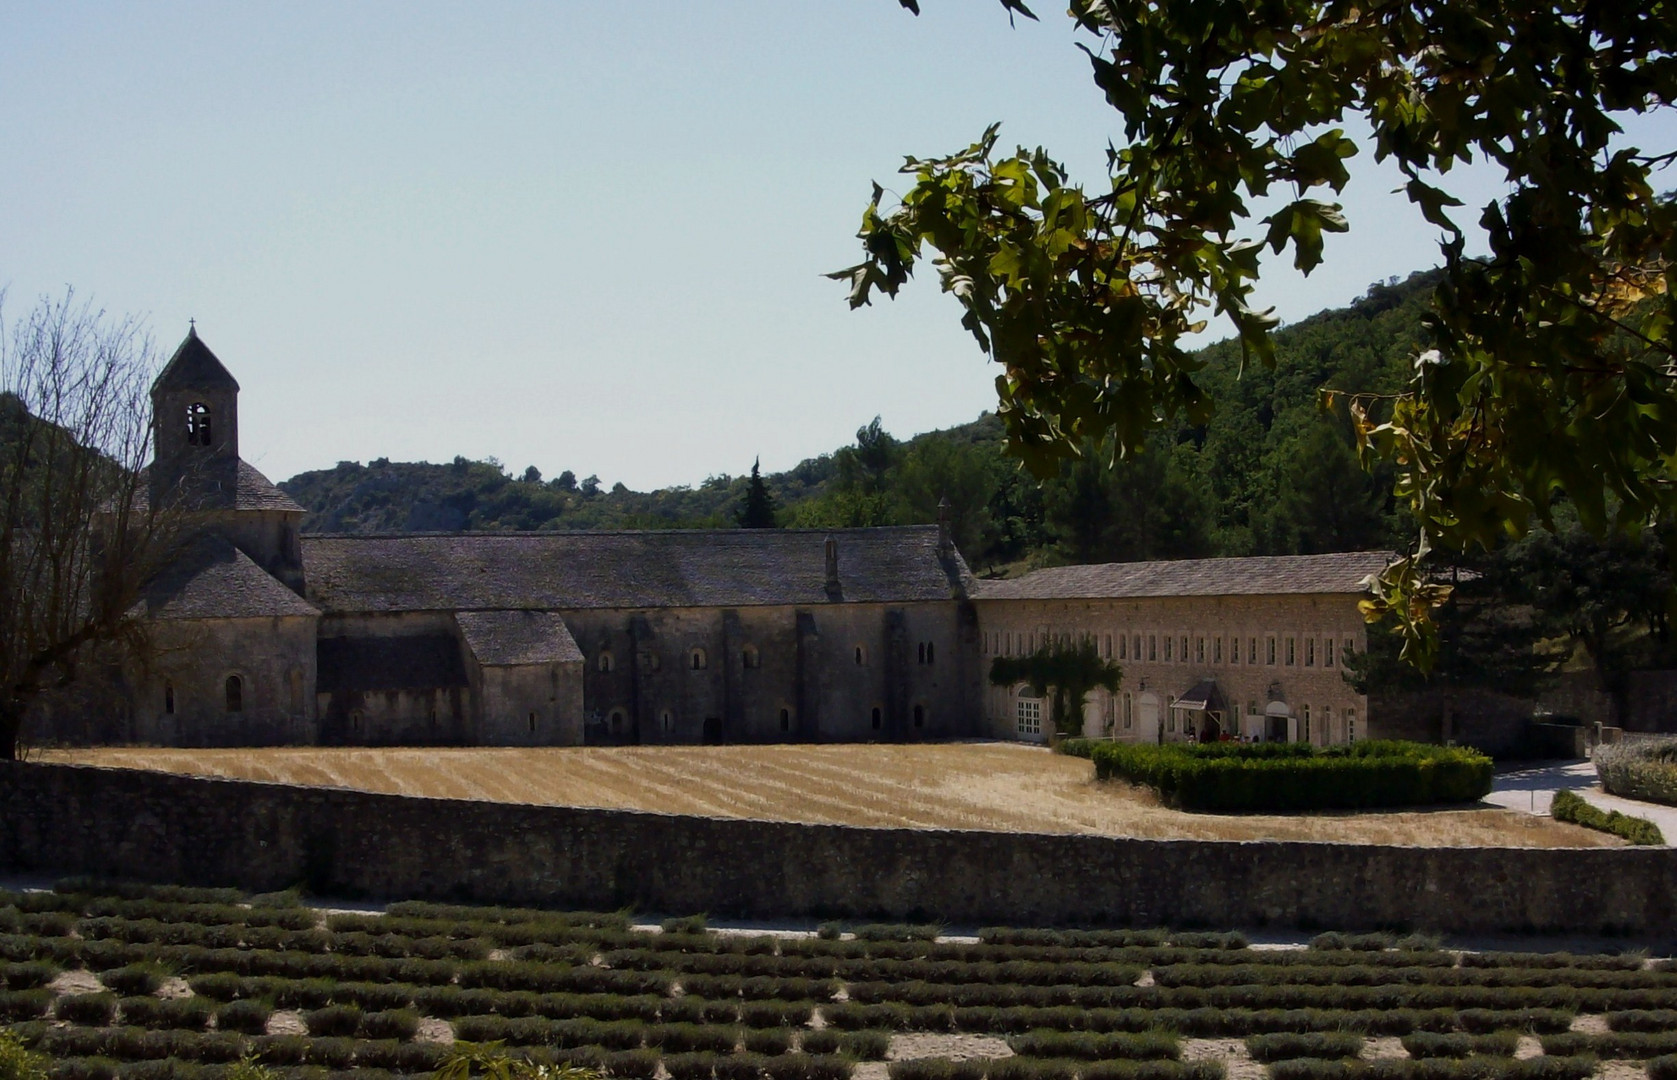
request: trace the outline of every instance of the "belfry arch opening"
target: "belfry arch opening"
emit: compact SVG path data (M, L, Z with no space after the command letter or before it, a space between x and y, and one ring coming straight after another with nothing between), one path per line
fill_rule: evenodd
M212 443L212 421L210 411L203 402L194 402L186 407L186 436L188 444L209 447Z

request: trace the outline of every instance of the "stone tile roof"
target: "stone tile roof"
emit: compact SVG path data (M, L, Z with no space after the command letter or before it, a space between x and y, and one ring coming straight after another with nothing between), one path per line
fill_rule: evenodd
M895 602L942 600L965 595L972 578L958 553L940 560L936 526L840 530L740 530L486 534L413 534L394 536L303 536L303 558L309 598L324 610L348 611L648 608L696 606L821 605L833 602L826 590L824 539L831 535L837 545L841 602Z
M239 389L237 382L223 364L198 336L193 326L153 384L153 391L175 387L213 389L229 388L235 391Z
M459 643L448 633L382 637L326 637L317 640L317 689L331 693L434 689L466 687L468 683Z
M155 619L253 618L279 616L318 616L320 611L256 564L229 541L210 534L195 540L153 583L142 600L140 614Z
M1123 598L1206 596L1320 594L1357 594L1365 591L1362 582L1368 575L1378 573L1396 557L1392 553L1376 551L1293 556L1274 556L1068 566L1038 570L1015 579L980 582L975 600Z
M234 509L253 511L282 511L303 514L307 511L250 464L241 459L238 464L237 482ZM134 510L142 512L150 506L150 465L142 471L133 499Z
M241 459L239 463L236 498L236 510L273 510L306 513L305 509L248 463Z
M513 666L583 661L583 655L561 616L548 612L526 611L460 612L456 617L466 643L479 664L486 666Z

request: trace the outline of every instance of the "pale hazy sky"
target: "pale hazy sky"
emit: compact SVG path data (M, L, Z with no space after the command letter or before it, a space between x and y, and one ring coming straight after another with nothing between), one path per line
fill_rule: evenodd
M189 316L241 383L241 454L275 480L348 459L449 460L457 454L650 488L746 471L757 454L770 471L843 444L876 413L899 436L967 421L992 404L994 375L929 272L900 299L852 314L824 272L857 262L856 228L872 179L895 188L902 155L955 151L1001 120L1004 144L1046 145L1093 187L1116 123L1092 86L1068 20L1045 1L1042 24L1010 22L994 0L925 0L918 20L890 0L740 0L666 3L546 2L29 3L0 1L0 285L9 285L8 314L69 284L111 310L145 315L165 355L185 333ZM1345 200L1354 232L1328 240L1328 262L1306 282L1279 277L1264 293L1288 320L1352 299L1373 281L1435 264L1435 236L1365 156ZM1667 119L1637 129L1643 146L1669 150L1677 130ZM1493 191L1494 177L1469 177L1469 195Z

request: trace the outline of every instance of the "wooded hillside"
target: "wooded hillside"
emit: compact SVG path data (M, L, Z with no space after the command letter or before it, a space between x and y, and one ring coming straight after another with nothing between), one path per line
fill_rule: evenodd
M1155 438L1147 453L1111 466L1099 447L1040 487L1002 452L1002 427L991 413L959 427L898 440L874 423L860 429L856 443L765 478L782 526L829 527L932 522L946 496L959 547L979 573L1017 563L1100 561L1361 549L1393 544L1403 526L1392 507L1387 479L1363 474L1351 450L1346 417L1317 407L1316 387L1385 392L1400 387L1422 342L1427 280L1418 274L1407 282L1377 285L1348 308L1323 312L1280 332L1277 367L1240 370L1238 346L1225 342L1201 350L1202 380L1220 404L1216 417L1202 429L1178 425ZM371 462L300 474L280 485L311 512L304 528L319 532L718 527L735 525L748 486L746 475L710 477L697 486L637 492L564 473L554 478L457 457L451 464Z

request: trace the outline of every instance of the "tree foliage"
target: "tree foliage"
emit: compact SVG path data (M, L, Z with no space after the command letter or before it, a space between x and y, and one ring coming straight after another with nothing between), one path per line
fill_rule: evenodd
M1023 656L998 656L993 660L989 676L991 684L999 686L1028 685L1037 695L1048 695L1051 700L1051 717L1056 735L1075 737L1083 733L1083 706L1089 692L1099 687L1115 693L1121 684L1122 670L1116 663L1102 658L1094 639L1086 637L1073 641L1056 638L1046 642L1033 653Z
M760 469L760 459L754 460L747 485L745 495L736 514L736 522L741 528L756 529L776 527L776 506L773 498L761 476Z
M1616 115L1669 108L1677 94L1677 5L1568 0L1526 5L1493 0L1071 0L1096 88L1121 117L1123 140L1108 150L1108 174L1091 193L1043 149L1002 153L994 125L964 151L906 162L913 186L891 207L877 183L861 227L864 261L832 276L849 281L852 307L901 289L929 247L942 286L964 306L963 324L1003 370L996 385L1010 448L1041 478L1094 447L1119 459L1144 451L1152 432L1176 420L1203 426L1213 412L1200 361L1182 342L1215 316L1232 330L1245 360L1274 363L1276 317L1250 303L1266 257L1287 255L1306 274L1322 263L1324 235L1351 227L1335 201L1361 148L1340 126L1355 116L1367 125L1373 156L1402 172L1405 196L1439 232L1442 264L1412 376L1391 395L1323 393L1325 404L1346 403L1364 464L1385 467L1416 523L1415 553L1383 576L1368 613L1395 618L1409 658L1426 663L1437 645L1428 614L1447 593L1426 578L1422 561L1434 547L1488 547L1551 520L1557 498L1575 503L1581 523L1594 533L1669 516L1677 501L1671 470L1677 436L1669 256L1677 243L1677 207L1655 197L1649 176L1675 152L1624 146ZM1446 186L1454 165L1492 162L1506 174L1508 192L1477 209L1488 253L1468 255L1462 203Z
M152 346L135 319L111 319L67 292L60 300L43 299L9 328L0 318L0 758L12 758L28 711L54 694L68 691L101 648L120 641L136 646L134 612L145 586L175 551L178 515L148 502L141 470L150 452L147 392L154 359Z

